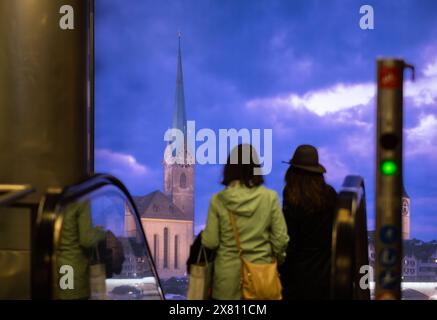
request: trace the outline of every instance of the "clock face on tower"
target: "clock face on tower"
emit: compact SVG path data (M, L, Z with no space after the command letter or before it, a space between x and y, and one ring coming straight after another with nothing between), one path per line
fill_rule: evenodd
M402 216L406 216L409 214L408 210L409 212L408 207L408 201L403 201L402 210Z

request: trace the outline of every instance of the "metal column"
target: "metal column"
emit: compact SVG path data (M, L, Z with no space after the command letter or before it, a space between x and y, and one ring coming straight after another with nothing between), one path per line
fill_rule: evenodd
M35 221L35 211L41 196L50 187L60 188L78 182L87 177L92 169L91 147L93 136L89 116L93 110L90 96L93 90L90 74L92 70L91 52L93 39L89 32L92 25L90 18L91 0L0 0L0 184L32 185L37 191L10 207L0 207L0 224L2 228L0 235L0 298L21 299L31 297L31 274L33 238Z
M90 168L88 161L87 117L89 86L89 19L90 1L78 0L0 0L0 87L2 91L0 97L0 183L31 184L37 189L36 198L48 187L60 187L80 181L88 175Z

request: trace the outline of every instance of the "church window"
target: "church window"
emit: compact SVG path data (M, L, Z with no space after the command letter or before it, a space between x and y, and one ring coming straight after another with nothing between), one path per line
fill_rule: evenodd
M168 228L164 228L164 257L163 268L168 268Z
M158 235L156 234L154 234L153 239L153 257L155 264L156 267L158 267L158 248L159 250L158 243Z
M178 269L178 253L179 247L178 249L179 241L179 236L177 235L175 236L174 251L174 265L175 269Z
M182 188L186 188L187 180L186 182L186 177L185 173L182 173L180 177L180 187Z

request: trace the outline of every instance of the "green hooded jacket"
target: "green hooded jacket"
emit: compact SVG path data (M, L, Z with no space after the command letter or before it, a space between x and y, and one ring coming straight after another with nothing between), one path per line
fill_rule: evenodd
M240 284L241 265L229 217L229 209L234 213L240 239L243 256L250 261L256 263L271 263L273 254L280 264L284 261L287 245L289 240L286 223L283 215L277 193L263 186L249 188L237 182L226 188L212 197L209 208L206 226L202 234L202 244L207 248L216 250L216 257L214 263L214 271L212 297L216 299L225 299L236 300L241 299Z

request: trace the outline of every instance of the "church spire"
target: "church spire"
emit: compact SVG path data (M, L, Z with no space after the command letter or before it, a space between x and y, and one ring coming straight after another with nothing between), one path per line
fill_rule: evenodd
M179 31L178 36L178 57L176 81L176 90L174 100L174 106L172 124L172 129L177 129L182 131L184 135L184 145L182 150L178 144L175 149L173 143L167 144L164 154L164 192L170 199L174 205L184 212L186 217L190 222L194 221L194 165L195 159L192 155L193 146L191 146L188 136L192 132L188 132L186 116L184 91L181 52L181 34ZM180 143L183 141L176 141L176 143Z
M181 32L178 32L178 62L177 66L176 87L176 91L174 101L173 120L172 124L172 128L181 130L184 134L185 138L187 134L186 121L185 102L183 80L182 64L181 51Z

